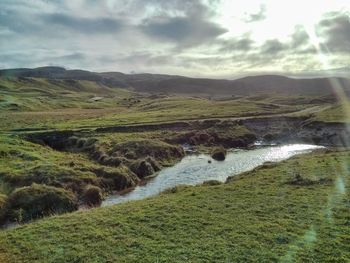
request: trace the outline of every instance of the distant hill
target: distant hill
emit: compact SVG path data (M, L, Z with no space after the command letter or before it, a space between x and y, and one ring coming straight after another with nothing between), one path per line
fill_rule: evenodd
M118 87L130 89L141 92L179 94L187 94L196 95L205 94L213 96L218 95L254 95L258 93L274 93L284 95L328 95L333 94L335 89L342 88L349 97L350 93L350 79L337 77L331 78L327 77L323 78L292 78L276 75L266 75L246 77L234 80L197 78L192 78L174 75L154 74L126 74L118 72L109 72L99 73L81 70L69 70L59 67L42 67L32 69L26 68L10 69L0 70L0 76L15 77L58 79L85 80L93 81L111 87Z

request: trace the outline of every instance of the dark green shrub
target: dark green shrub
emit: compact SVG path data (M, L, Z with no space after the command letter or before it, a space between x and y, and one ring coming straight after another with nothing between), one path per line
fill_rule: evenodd
M103 198L102 191L99 187L91 185L87 185L89 186L86 186L83 192L82 198L85 204L89 206L99 206L102 202Z
M12 221L25 222L29 220L46 216L53 214L57 214L74 211L78 209L78 206L76 198L72 192L62 189L45 185L33 184L33 185L16 189L8 198L6 204L8 219Z

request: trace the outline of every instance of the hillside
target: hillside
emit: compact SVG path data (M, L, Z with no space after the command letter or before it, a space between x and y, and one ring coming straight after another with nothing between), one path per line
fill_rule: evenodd
M291 78L275 75L267 75L246 77L234 80L216 79L194 78L173 75L151 74L125 74L118 72L113 72L99 73L80 70L68 70L58 67L42 67L33 69L12 69L0 70L0 77L41 78L71 80L83 80L92 81L110 87L118 87L132 89L139 92L200 95L215 96L228 96L226 95L242 96L253 95L257 93L269 93L291 95L329 95L334 93L335 86L344 90L348 96L350 93L350 83L349 79L343 78L323 78L303 79Z

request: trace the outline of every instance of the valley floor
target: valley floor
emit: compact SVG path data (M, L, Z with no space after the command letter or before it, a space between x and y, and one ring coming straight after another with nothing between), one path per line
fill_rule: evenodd
M278 262L350 262L350 211L349 202L350 151L338 152L322 152L298 156L277 165L273 164L267 165L236 177L229 178L226 184L174 188L159 196L140 201L135 201L105 208L100 208L51 217L0 233L0 262Z

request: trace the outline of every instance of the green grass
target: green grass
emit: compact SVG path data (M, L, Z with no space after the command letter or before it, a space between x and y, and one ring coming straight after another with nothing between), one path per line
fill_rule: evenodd
M40 111L52 109L71 108L103 108L115 106L125 98L129 98L135 94L125 89L115 88L110 88L92 81L72 80L54 80L34 78L29 78L23 79L0 77L0 109L3 111ZM91 100L95 97L101 97L101 99L96 101Z
M29 128L36 129L47 129L51 128L62 129L109 126L155 122L165 122L181 120L228 117L238 117L264 115L283 113L297 111L313 105L304 101L299 102L296 98L289 98L296 103L288 104L275 104L272 99L258 98L227 98L223 100L211 100L203 98L197 98L173 96L167 96L160 98L154 98L144 94L137 94L125 89L107 87L92 81L72 81L29 78L23 80L15 78L0 78L0 129L5 130ZM101 100L93 101L93 99L100 96Z
M324 110L319 112L315 115L314 120L318 121L327 122L341 122L350 123L350 102L348 101L344 101L341 103L336 104L338 105L334 105Z
M236 177L226 184L208 183L204 186L190 187L177 187L157 197L106 208L94 209L45 219L11 230L0 232L0 262L238 262L275 262L313 261L344 262L350 261L349 230L349 152L338 153L304 155L274 166L265 167ZM0 78L0 218L9 196L22 186L30 186L33 182L72 190L80 199L83 189L96 186L107 192L104 187L121 187L121 174L130 179L123 186L136 182L126 166L115 168L106 163L99 162L76 145L68 151L60 152L45 146L29 142L21 138L24 132L10 130L21 129L65 130L151 123L157 124L185 120L263 116L296 112L294 116L304 116L323 122L349 122L343 105L331 105L329 99L303 96L290 98L262 95L243 98L226 98L219 100L211 100L203 98L172 96L151 96L117 88L112 88L89 81L74 81L34 79ZM97 139L99 150L106 154L116 153L120 157L143 152L155 155L162 165L174 164L175 158L165 152L174 147L163 142L175 143L177 139L193 137L197 139L213 134L223 141L242 138L252 134L246 127L225 121L208 129L196 130L195 125L191 128L178 130L165 129L137 132L82 132L75 134L82 140L93 137ZM210 152L213 146L200 143L196 147L201 151Z
M116 176L121 173L125 178L129 176L128 170L124 170L124 166L116 167L108 167L100 164L92 160L84 153L62 152L56 151L48 147L26 141L17 136L10 136L0 135L0 153L1 157L0 168L0 194L10 195L16 189L23 186L28 186L34 183L50 185L55 187L71 189L78 192L88 184L92 184L106 188L104 190L109 191L110 184L114 185L114 183L105 181L104 176ZM106 171L105 175L100 175L98 171L102 170Z
M212 186L180 187L166 194L140 201L135 201L105 208L101 208L53 217L0 233L0 259L4 262L278 262L350 262L350 247L349 170L350 157L349 152L333 152L299 156L274 166L266 166L244 174L226 184ZM314 182L308 185L288 184L297 172L305 180Z
M15 136L9 137L11 136L0 135L0 152L2 156L0 164L0 173L3 177L5 174L9 177L24 177L30 174L30 171L36 167L45 167L54 166L69 170L72 170L71 163L73 161L76 165L74 169L79 170L79 168L88 166L89 164L93 166L89 160L84 155L71 153L66 153L55 151L48 147L32 143ZM48 178L50 175L48 169L45 173ZM56 168L56 171L52 171L52 173L58 172Z
M77 128L91 128L111 126L150 123L169 122L183 120L190 120L212 118L218 118L255 116L286 113L300 110L308 106L304 105L292 106L282 106L276 109L266 107L265 104L260 104L243 100L239 101L232 100L223 102L219 101L210 101L206 99L178 98L174 98L162 99L165 101L152 102L153 106L149 108L148 99L144 99L144 103L129 107L125 107L121 105L113 107L101 109L93 109L71 108L44 111L16 112L4 112L0 114L1 129L6 130L24 128L68 129Z

